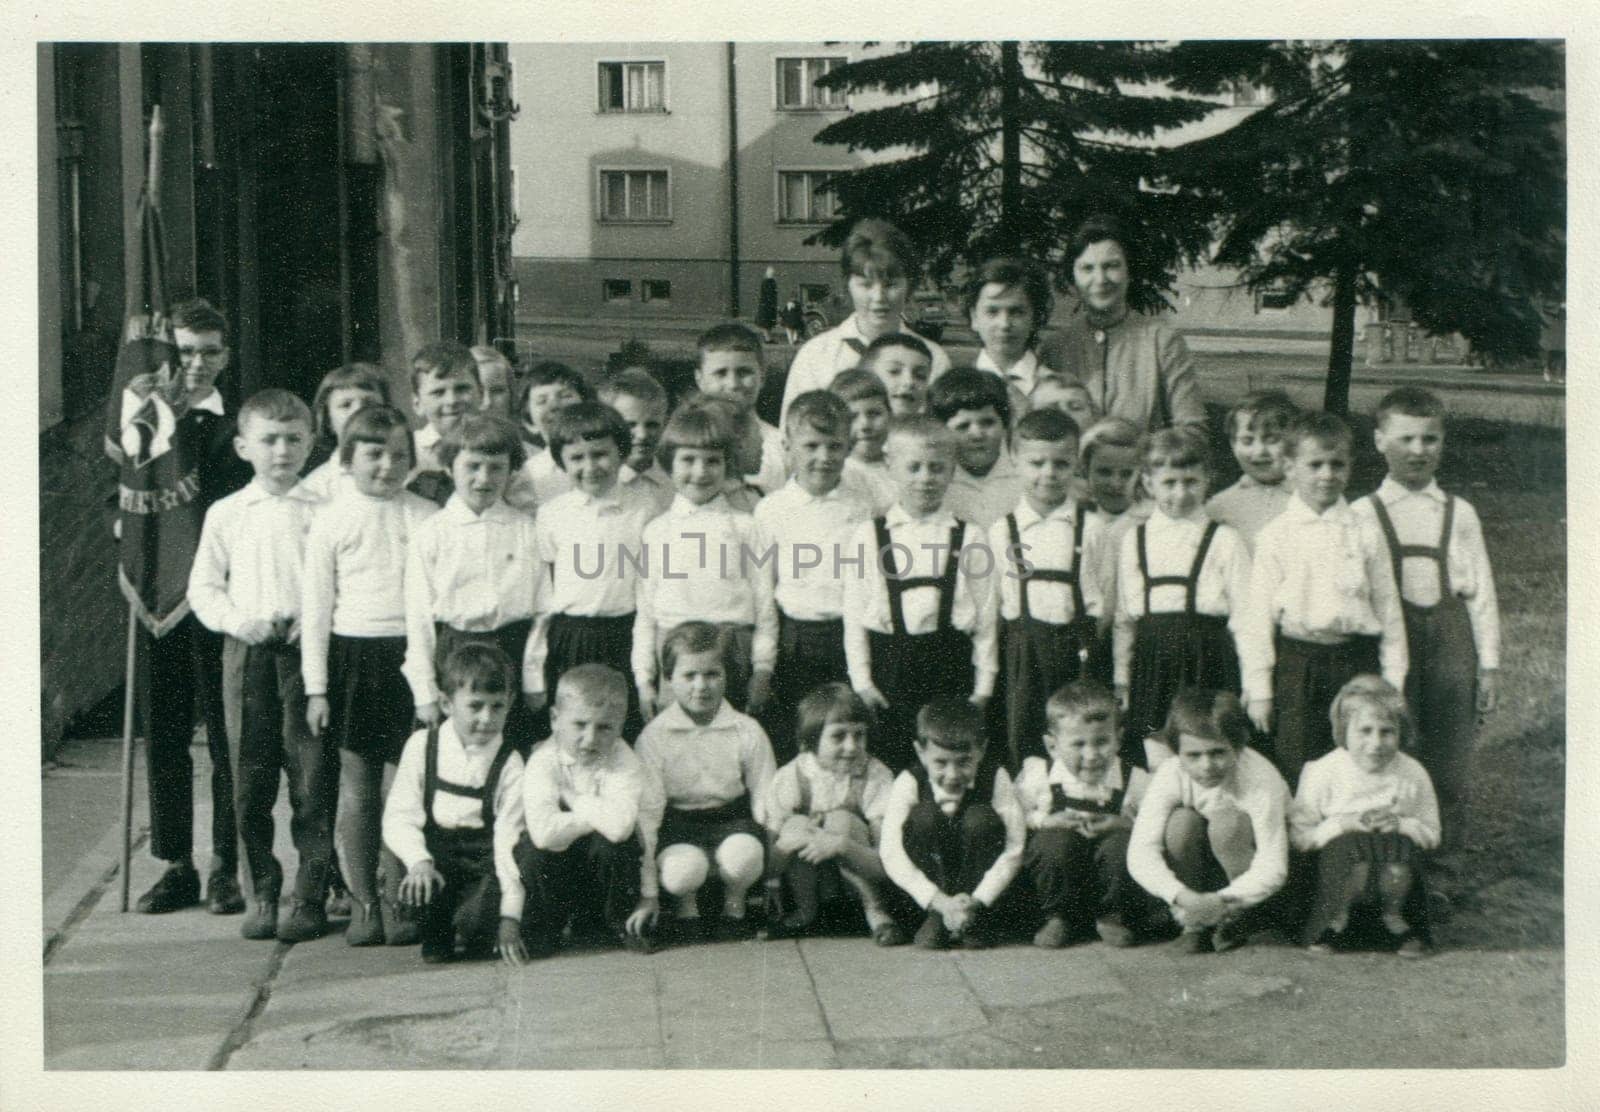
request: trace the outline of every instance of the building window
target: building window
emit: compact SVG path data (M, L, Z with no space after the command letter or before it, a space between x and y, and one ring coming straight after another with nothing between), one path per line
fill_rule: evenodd
M1258 310L1281 310L1290 308L1300 299L1288 287L1286 283L1280 281L1260 290L1257 295L1258 303Z
M778 177L778 222L801 224L828 223L837 217L838 207L834 194L824 188L824 182L836 171L822 170L802 170L798 171L780 171Z
M777 60L777 107L782 110L809 110L842 109L847 108L846 95L842 90L818 88L815 83L819 78L846 63L847 58L840 56L805 58L781 58Z
M602 280L602 292L603 300L609 303L613 302L628 301L632 300L632 280L611 278Z
M641 291L642 301L647 303L659 301L664 302L671 302L671 284L669 280L657 279L643 279L641 283Z
M666 111L665 84L665 63L660 61L643 62L600 62L598 68L598 91L599 111L603 113L641 113Z
M661 223L671 220L668 171L664 170L601 170L599 180L599 219L603 222L634 222Z

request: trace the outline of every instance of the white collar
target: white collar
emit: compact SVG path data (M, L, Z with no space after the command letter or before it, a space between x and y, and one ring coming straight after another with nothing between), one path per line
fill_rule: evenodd
M242 491L243 501L248 505L252 505L275 498L285 498L314 504L322 500L305 486L303 481L298 481L288 490L280 494L276 494L265 487L258 478L253 476L251 480Z
M439 739L442 747L447 738L467 757L472 758L480 756L485 752L492 753L497 752L502 741L503 735L496 737L492 742L470 745L465 742L455 728L453 722L446 718L439 728Z
M1424 497L1443 505L1447 500L1447 496L1439 486L1436 480L1431 480L1428 485L1420 490L1413 490L1394 480L1392 476L1386 476L1377 490L1378 497L1386 505L1391 505L1408 497Z
M1283 512L1291 521L1296 520L1307 522L1324 521L1337 524L1343 523L1348 519L1350 512L1349 504L1342 496L1326 510L1319 514L1297 493L1292 493Z
M1147 524L1152 530L1161 531L1177 529L1191 530L1204 528L1211 520L1201 505L1190 516L1178 518L1170 516L1158 508L1154 509L1147 519Z
M419 451L432 447L442 438L440 433L432 424L425 424L413 433L414 443Z
M674 702L655 719L661 721L664 728L677 731L714 730L728 730L738 727L738 712L724 699L710 722L704 725L695 722L682 707L680 703Z
M1062 521L1070 525L1075 524L1077 504L1074 498L1069 496L1063 503L1042 515L1036 510L1026 496L1021 497L1013 511L1019 531L1045 520Z
M681 494L675 494L670 510L674 515L685 516L707 513L716 513L727 514L733 512L725 493L719 493L706 503L697 505Z
M886 511L886 524L890 529L907 525L923 526L948 530L956 528L957 520L952 513L942 507L931 514L921 517L914 516L898 501Z
M1085 782L1067 770L1064 764L1052 758L1049 767L1048 783L1061 785L1065 789L1081 789L1091 792L1114 791L1124 787L1124 778L1121 758L1115 758L1105 777L1098 783Z
M797 477L790 477L781 490L787 490L789 498L808 505L817 503L832 502L849 499L851 494L846 490L841 475L841 481L828 491L820 495L814 495L804 489Z
M199 400L189 404L188 409L193 410L203 410L219 416L226 416L224 401L220 392L213 388L208 394Z
M463 524L516 521L526 516L508 505L502 498L495 501L480 514L473 511L467 504L462 496L457 492L451 494L441 512L450 515L451 519Z
M1020 380L1033 383L1038 375L1040 366L1036 352L1031 347L1025 350L1009 370L1001 370L991 357L986 349L982 349L974 363L976 369L994 373L1007 380Z

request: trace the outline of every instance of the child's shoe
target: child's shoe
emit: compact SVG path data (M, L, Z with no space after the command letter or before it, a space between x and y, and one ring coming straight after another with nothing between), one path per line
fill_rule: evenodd
M378 902L366 903L351 901L349 922L345 935L347 945L354 947L376 946L385 944L385 922Z
M1203 927L1185 927L1179 935L1170 945L1174 952L1185 955L1195 955L1209 952L1212 948L1212 929Z
M236 878L225 871L212 874L207 880L205 898L206 905L208 912L214 915L226 915L239 914L245 910L245 902Z
M872 938L875 945L886 948L904 945L909 941L906 934L894 921L882 921L872 928Z
M277 936L279 940L289 942L306 942L320 937L327 932L327 922L325 910L321 901L292 899L289 904L288 912L278 927Z
M277 938L278 902L275 896L270 898L257 896L253 902L241 925L241 937L252 940L271 940Z
M453 961L455 956L454 939L447 935L439 938L426 938L421 941L420 953L423 962L429 964L441 964Z
M418 944L421 938L420 926L415 915L398 903L384 898L381 904L381 913L385 943L391 946L408 946Z
M1116 948L1126 948L1132 946L1135 941L1134 932L1116 917L1109 916L1096 920L1094 926L1095 932L1106 945Z
M188 861L169 865L155 884L140 897L135 906L139 913L154 914L168 913L195 905L200 901L200 878L192 863Z
M625 949L633 954L646 955L654 953L656 948L656 943L652 933L647 930L636 935L625 930L621 934L621 942Z
M1212 948L1216 953L1225 953L1243 946L1249 941L1251 931L1236 920L1230 920L1217 925L1213 931L1211 940Z
M1069 934L1068 926L1064 918L1057 916L1050 916L1033 936L1033 944L1037 947L1049 949L1055 949L1065 947Z
M1433 951L1428 942L1418 933L1413 931L1402 937L1396 950L1397 955L1404 958L1419 958L1429 956Z
M671 921L671 940L674 945L686 946L704 944L707 940L707 930L702 918L698 916L690 918L679 918Z
M1317 956L1325 956L1333 954L1343 948L1343 940L1341 934L1331 928L1322 931L1315 941L1309 944L1306 948L1308 953Z
M944 924L943 917L935 912L929 912L915 933L913 941L920 948L932 950L946 949L950 944L950 935Z

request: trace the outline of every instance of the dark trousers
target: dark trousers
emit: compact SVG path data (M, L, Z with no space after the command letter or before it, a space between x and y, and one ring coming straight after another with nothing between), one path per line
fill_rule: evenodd
M972 641L968 635L950 627L923 635L895 635L868 631L873 682L890 706L878 714L878 730L873 739L873 752L895 774L915 765L916 718L922 707L937 696L970 697L976 681L971 661ZM998 759L999 746L993 746L991 759Z
M1276 654L1273 675L1274 721L1271 757L1292 791L1297 787L1299 773L1304 764L1330 752L1334 746L1329 709L1341 686L1359 674L1380 672L1378 637L1357 636L1337 645L1326 645L1289 638L1279 634L1276 639Z
M167 862L188 861L193 853L193 761L190 751L196 712L205 722L211 763L212 847L211 873L236 873L238 862L232 780L221 691L221 636L204 628L192 614L158 640L139 633L136 697L147 742L147 764L152 856Z
M444 879L444 886L418 914L422 944L451 948L457 935L462 936L470 947L492 946L497 936L500 914L501 890L493 858L492 832L483 830L445 830L433 827L426 834L426 844L435 866ZM525 888L533 876L526 841L520 842L514 852ZM528 921L525 907L523 922Z
M773 745L776 760L781 765L796 757L798 749L794 736L796 710L800 701L815 688L830 682L848 683L842 618L829 621L796 620L780 610L779 644L770 704L761 720Z
M1160 910L1160 901L1146 893L1132 878L1127 866L1127 851L1131 830L1117 829L1096 840L1065 829L1031 830L1024 853L1024 868L1032 880L1040 912L1046 917L1061 917L1074 927L1087 927L1095 920L1112 916L1131 929L1138 928Z
M910 861L945 894L971 894L1005 848L1006 832L1004 822L989 803L970 803L955 816L947 816L936 802L923 800L914 805L908 814L902 833L902 844Z
M223 695L236 811L252 890L263 898L276 899L282 888L282 870L273 852L275 825L273 815L281 775L287 774L291 813L291 835L300 859L294 886L294 898L320 902L326 890L333 854L333 828L338 786L338 764L330 739L311 737L305 719L305 699L298 646L279 642L253 646L228 636L222 645Z
M1417 727L1417 757L1429 774L1437 794L1445 849L1461 845L1465 834L1468 767L1477 727L1477 654L1466 604L1457 596L1448 596L1432 608L1404 606L1410 660L1405 693Z
M613 843L597 832L574 841L565 851L538 850L525 833L520 844L530 863L526 919L531 929L554 939L570 921L603 925L619 932L639 900L642 849L637 832L621 843Z

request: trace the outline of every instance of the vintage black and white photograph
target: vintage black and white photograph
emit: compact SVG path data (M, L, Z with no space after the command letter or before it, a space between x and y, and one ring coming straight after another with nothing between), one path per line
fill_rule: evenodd
M544 40L524 21L511 41L199 41L36 42L42 1066L45 1071L1340 1069L1548 1069L1566 1064L1568 43L1558 38L760 39Z

